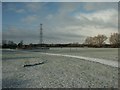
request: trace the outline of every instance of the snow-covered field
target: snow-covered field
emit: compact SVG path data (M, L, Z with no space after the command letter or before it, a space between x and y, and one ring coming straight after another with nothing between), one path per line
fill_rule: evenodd
M35 50L31 51L27 50L28 51L20 50L3 50L2 61L2 82L2 87L5 88L90 88L88 87L95 88L102 88L106 87L111 88L111 87L116 88L118 87L118 70L117 66L113 65L114 66L101 63L99 63L104 61L109 62L116 62L117 64L118 58L118 49L112 48L62 48L51 48L50 50L42 51ZM27 67L22 67L25 65L38 63L42 62L45 61L45 63L40 65L33 66ZM104 60L99 62L97 60ZM74 58L76 57L81 57L79 58Z

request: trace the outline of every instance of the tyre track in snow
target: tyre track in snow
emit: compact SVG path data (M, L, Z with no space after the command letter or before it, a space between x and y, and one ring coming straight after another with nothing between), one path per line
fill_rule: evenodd
M118 67L118 62L116 61L109 60L96 58L85 57L81 56L69 55L68 55L63 54L65 55L61 54L48 53L40 53L42 54L56 56L60 56L72 58L82 59L85 60L95 62L102 64L107 65L114 67Z
M69 55L61 54L49 53L45 53L47 52L43 53L41 52L40 54L48 55L57 56L61 56L65 57L74 58L85 60L95 62L106 65L114 67L117 67L118 69L118 61L109 60L96 58L86 57L81 56ZM28 52L32 51L31 49L30 51L24 50L26 51L20 50L14 50L10 49L10 51L15 51L19 52L17 51L22 52ZM33 50L33 51L34 51L35 50Z

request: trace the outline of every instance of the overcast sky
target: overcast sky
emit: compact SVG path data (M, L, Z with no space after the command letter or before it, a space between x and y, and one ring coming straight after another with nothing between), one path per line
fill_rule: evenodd
M86 37L89 36L94 36L100 34L104 34L109 37L111 33L118 32L118 3L116 2L98 2L100 3L94 2L45 2L30 2L32 3L26 2L17 2L12 3L13 2L6 2L2 3L2 22L3 28L2 26L3 35L3 39L10 40L12 40L18 43L21 39L22 40L26 43L39 43L39 39L40 23L44 24L43 25L43 33L44 43L69 43L76 42L83 43Z

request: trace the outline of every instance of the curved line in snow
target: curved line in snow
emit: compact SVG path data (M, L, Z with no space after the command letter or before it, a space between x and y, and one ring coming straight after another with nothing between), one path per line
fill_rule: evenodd
M109 60L96 58L85 57L81 56L67 55L60 54L48 53L40 53L43 54L57 56L61 56L74 58L88 60L86 61L91 61L99 63L106 65L108 65L114 67L118 67L118 62L116 61Z

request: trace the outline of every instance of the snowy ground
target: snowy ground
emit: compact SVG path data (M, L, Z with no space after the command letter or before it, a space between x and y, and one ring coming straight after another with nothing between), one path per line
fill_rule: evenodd
M49 50L40 52L25 51L21 51L17 50L18 51L10 50L3 50L2 67L3 73L2 82L3 88L29 88L33 87L34 88L56 88L75 88L73 87L80 88L90 88L88 87L95 88L112 87L117 88L118 86L118 68L107 65L101 64L96 62L92 62L84 59L67 57L52 55L42 54L45 53L52 53L65 55L69 55L82 56L86 57L103 59L113 61L117 61L118 59L118 50L116 49L110 48L112 49L100 48L75 48L69 49L71 48L54 48ZM47 61L46 63L39 65L28 67L23 67L23 65L28 64L32 64L41 62L43 61Z

